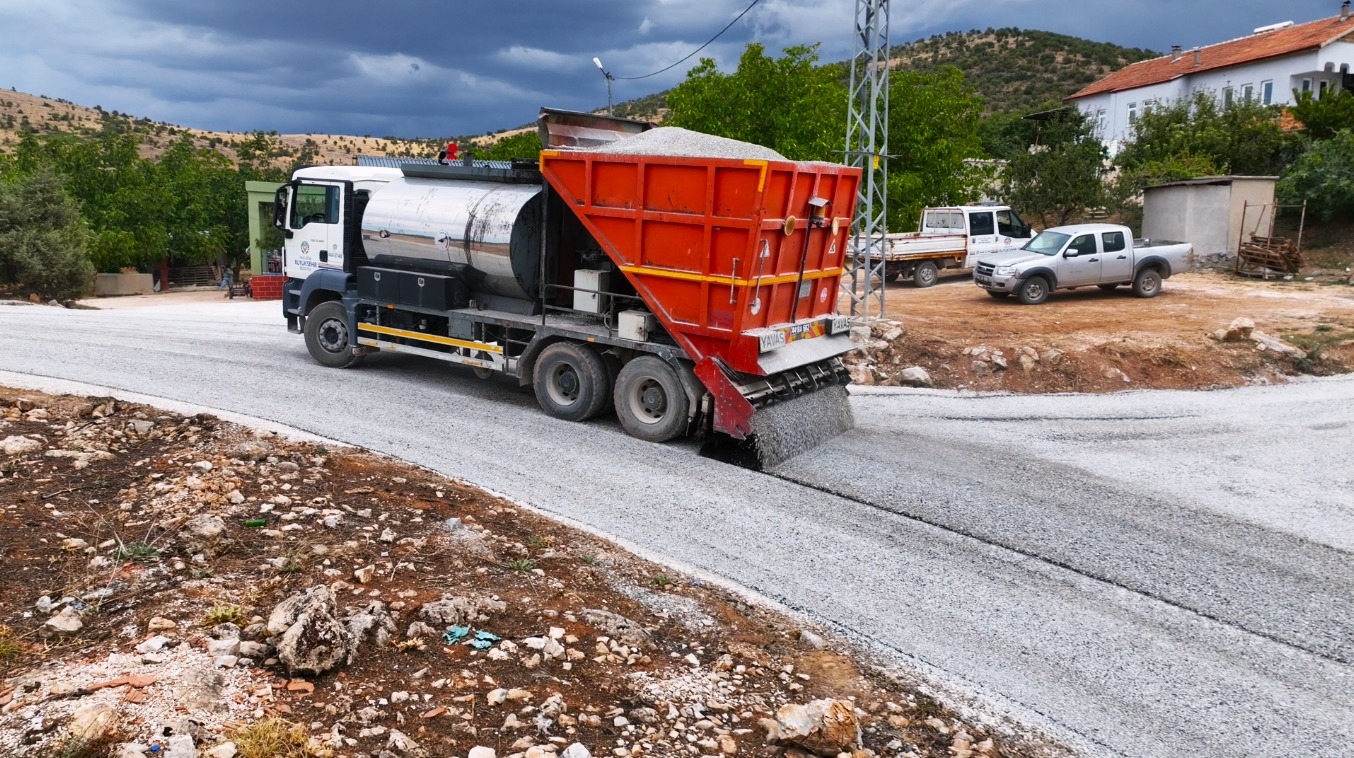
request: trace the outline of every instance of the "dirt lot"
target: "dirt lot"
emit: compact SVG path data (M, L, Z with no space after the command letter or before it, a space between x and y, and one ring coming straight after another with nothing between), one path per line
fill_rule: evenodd
M951 275L929 290L905 283L890 285L886 293L887 313L903 327L886 346L879 341L890 329L875 328L876 343L867 351L876 361L874 376L857 376L868 383L898 384L902 368L923 366L937 387L1026 392L1107 391L1129 388L1207 388L1280 381L1297 374L1331 374L1354 370L1354 287L1344 284L1242 279L1220 271L1179 275L1168 279L1155 299L1136 299L1125 287L1108 294L1094 287L1054 293L1042 306L1023 306L1013 298L993 300L963 275ZM1218 340L1214 334L1239 318L1253 319L1256 331L1284 339L1305 353L1303 357L1259 349L1255 339ZM1022 353L1037 359L1020 363Z
M382 457L259 433L204 415L188 417L104 398L58 397L0 389L0 754L83 756L210 756L549 756L811 755L768 745L767 718L819 698L837 702L835 732L854 742L854 718L864 729L853 756L933 756L1056 755L1063 751L1009 729L966 722L924 694L891 678L804 625L466 486ZM837 748L820 740L813 755L837 755Z

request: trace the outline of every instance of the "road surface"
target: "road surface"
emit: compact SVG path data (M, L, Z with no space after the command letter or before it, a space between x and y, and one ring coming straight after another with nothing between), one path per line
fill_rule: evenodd
M766 475L699 458L693 445L653 445L628 438L613 419L579 425L547 418L529 393L504 380L478 381L466 370L403 355L377 355L355 371L325 370L309 360L299 336L285 333L276 303L194 303L112 311L76 311L40 306L0 306L0 372L0 384L53 376L267 419L402 458L495 491L610 536L625 545L758 593L838 629L887 660L1043 727L1088 753L1125 756L1354 755L1354 381L1342 379L1204 393L1144 392L1096 396L969 396L924 392L853 396L859 429Z

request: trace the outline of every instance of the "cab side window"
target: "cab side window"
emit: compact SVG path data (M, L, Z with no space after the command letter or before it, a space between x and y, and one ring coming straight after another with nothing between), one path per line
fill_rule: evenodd
M981 236L996 234L993 216L992 212L984 212L980 213L974 213L969 216L970 232L970 236Z
M1124 234L1121 232L1107 232L1102 234L1102 241L1103 249L1105 253L1119 252L1125 250L1126 246Z
M998 232L1001 236L1014 237L1024 236L1021 233L1023 229L1021 224L1011 211L1007 210L996 211L996 220Z
M1068 252L1074 252L1077 256L1092 255L1097 252L1094 235L1086 234L1075 238L1068 248Z
M293 201L290 228L298 229L310 223L338 224L338 187L326 185L311 185L303 184L298 187Z

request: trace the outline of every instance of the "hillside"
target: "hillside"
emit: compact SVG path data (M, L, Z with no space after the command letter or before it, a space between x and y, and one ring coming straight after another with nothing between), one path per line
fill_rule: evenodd
M104 109L100 106L87 107L65 100L13 91L0 91L0 153L11 152L23 129L28 128L41 135L54 133L93 134L107 128L121 131L136 130L144 135L143 152L148 158L156 156L182 135L189 134L199 146L216 148L232 160L236 159L235 147L252 135L238 132L216 132L182 127ZM388 137L318 134L280 134L275 136L280 146L274 156L274 164L286 168L309 147L310 163L338 165L355 163L358 154L385 156L433 156L446 140L442 138L405 140Z
M1130 63L1158 56L1156 52L1144 49L1123 47L1050 32L1003 28L938 35L895 47L892 52L893 66L928 72L943 66L955 66L964 72L966 80L982 94L991 113L1028 112L1046 104L1059 102L1088 84Z

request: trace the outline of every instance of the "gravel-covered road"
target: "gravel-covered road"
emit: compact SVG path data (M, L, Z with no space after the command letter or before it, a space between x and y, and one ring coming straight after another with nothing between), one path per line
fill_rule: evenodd
M276 303L210 304L79 312L36 306L0 306L0 371L78 381L260 417L397 456L502 493L613 537L622 543L757 592L836 627L924 676L979 694L1092 753L1132 756L1354 755L1354 381L1343 379L1205 393L1145 392L1103 396L961 397L946 393L860 394L852 399L860 429L786 465L772 477L701 459L691 445L655 446L628 438L613 420L578 426L540 414L530 393L501 380L481 382L464 370L406 356L379 355L352 371L325 370L310 361L299 336L285 333ZM39 380L0 374L0 383Z

